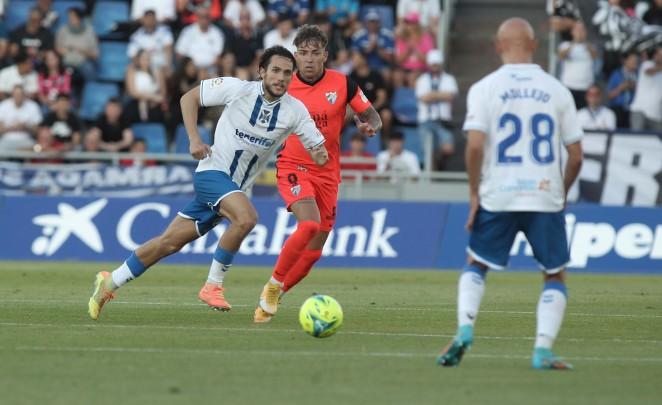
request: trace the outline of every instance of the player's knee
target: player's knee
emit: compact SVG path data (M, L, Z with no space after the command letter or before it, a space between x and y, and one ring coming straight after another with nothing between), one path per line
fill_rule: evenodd
M169 236L162 236L159 241L159 248L163 256L167 256L175 253L179 251L184 246L181 242L176 240Z
M258 220L257 212L248 212L238 216L238 217L233 224L244 236L251 232L256 225Z
M318 222L309 220L300 222L297 226L297 232L300 232L306 235L307 239L312 239L320 230L320 225Z

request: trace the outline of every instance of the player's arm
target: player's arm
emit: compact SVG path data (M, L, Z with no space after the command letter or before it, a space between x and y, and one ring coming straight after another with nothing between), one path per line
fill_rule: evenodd
M296 124L292 127L292 132L296 134L301 142L308 152L312 160L319 166L325 165L328 161L328 153L324 145L325 138L317 128L308 111L302 103L297 100L297 104L295 106L298 110L298 118Z
M367 109L362 112L355 115L355 121L356 125L360 132L368 136L373 136L382 129L382 122L378 112L374 108L373 106L369 106Z
M576 142L565 146L568 154L568 158L565 166L564 183L566 195L572 185L575 181L578 175L582 165L583 159L583 152L581 142Z
M465 164L469 180L470 198L470 202L472 211L477 210L479 203L479 189L480 179L484 156L484 145L486 136L483 132L475 130L469 130L467 133L467 142L465 152ZM470 229L473 222L473 217L470 217L470 221L467 222L467 228Z
M200 105L200 86L196 86L181 97L180 102L184 124L189 138L190 148L189 146L190 154L197 160L201 160L211 156L211 147L208 145L203 143L199 134L197 125L198 117L198 112Z
M319 166L324 166L328 161L328 153L324 145L325 144L321 144L308 150L309 153L313 161Z
M581 141L583 135L583 131L577 118L577 111L573 102L573 98L569 90L565 90L565 107L562 111L559 131L568 154L568 159L565 166L564 179L564 185L566 197L570 188L576 179L582 166L583 156Z

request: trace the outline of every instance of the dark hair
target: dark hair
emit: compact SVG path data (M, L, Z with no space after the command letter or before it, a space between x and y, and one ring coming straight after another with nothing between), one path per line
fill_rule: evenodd
M72 7L67 10L67 11L74 14L80 19L82 20L83 19L85 14L84 13L83 9L78 7Z
M156 17L156 13L154 9L148 9L144 12L143 16L147 16L150 15L154 17Z
M293 69L296 68L296 62L293 55L289 50L282 46L277 45L266 49L261 56L259 62L259 67L266 70L271 61L273 56L280 56L291 60L293 65Z
M296 35L294 40L294 44L297 48L304 44L311 42L312 43L318 43L321 48L325 49L328 43L328 39L326 35L318 26L314 25L305 24L299 28Z
M367 141L366 137L362 134L359 132L354 132L351 137L351 141L355 141L356 140L361 142L365 144Z
M108 99L106 104L112 103L116 104L120 104L121 105L120 99L116 97L112 97Z
M404 140L404 136L402 132L397 131L393 131L388 138L388 140L400 140L400 141Z
M64 99L65 100L70 101L70 96L68 94L64 93L58 93L56 97L56 100L60 100Z
M23 49L21 49L15 58L14 61L15 64L20 64L30 60L29 56L25 50Z

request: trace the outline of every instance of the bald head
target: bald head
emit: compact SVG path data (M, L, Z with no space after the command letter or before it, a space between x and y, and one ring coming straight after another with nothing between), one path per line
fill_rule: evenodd
M527 20L517 17L505 20L499 27L496 40L497 50L504 60L504 63L530 63L537 44L536 43L534 30Z

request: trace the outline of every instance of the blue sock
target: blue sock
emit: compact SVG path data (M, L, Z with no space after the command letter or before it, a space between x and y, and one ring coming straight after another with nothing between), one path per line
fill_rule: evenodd
M139 260L134 251L129 257L126 261L127 266L135 278L136 278L143 274L147 269L143 263Z

